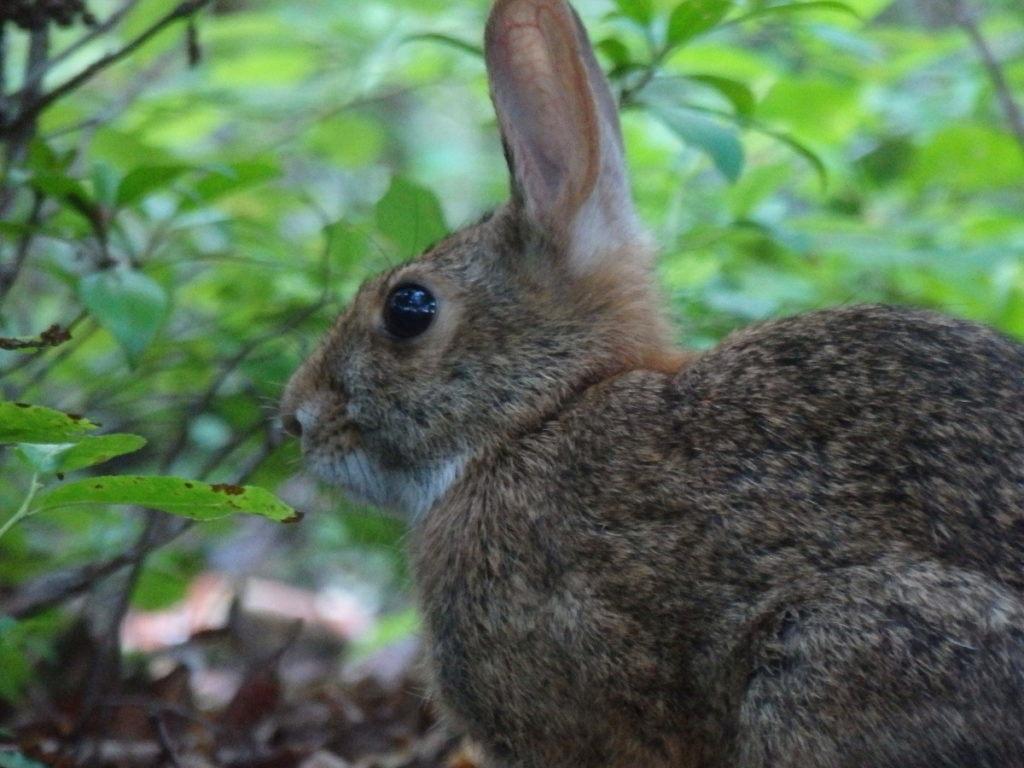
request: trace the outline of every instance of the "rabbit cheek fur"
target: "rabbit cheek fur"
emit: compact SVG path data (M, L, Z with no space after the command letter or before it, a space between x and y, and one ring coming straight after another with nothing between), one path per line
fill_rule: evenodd
M736 334L709 352L688 360L670 346L650 276L650 250L631 206L614 100L577 18L564 0L497 0L488 23L486 49L491 88L512 176L512 199L492 215L363 286L351 307L288 385L282 407L314 471L361 497L417 517L410 541L436 698L453 722L481 742L495 768L953 768L1022 768L1024 759L1024 348L986 328L920 311L873 306L837 309L776 321ZM404 283L423 285L437 298L437 315L424 333L399 341L382 329L382 307L390 291Z
M292 378L283 396L283 411L291 413L301 427L304 458L308 466L323 479L345 488L352 497L416 517L444 493L461 471L463 447L458 439L437 434L429 428L435 416L455 418L450 412L454 392L432 398L428 391L412 399L402 385L414 380L425 384L443 375L436 364L451 341L458 318L459 306L452 283L441 273L430 274L430 287L445 309L428 336L408 345L393 344L382 327L380 306L390 286L400 282L425 282L417 269L406 266L367 282L312 356Z
M418 517L460 476L468 456L517 425L536 423L580 384L632 366L677 369L683 357L664 343L668 328L657 310L645 244L637 244L645 257L596 275L573 279L557 269L543 269L541 254L548 245L528 246L518 212L509 204L470 228L447 239L417 259L367 282L312 356L292 378L283 396L282 410L300 423L304 458L314 472L358 498ZM438 299L438 316L425 334L409 341L394 341L382 327L382 305L391 289L404 283L422 284ZM565 289L586 279L589 288L574 294Z

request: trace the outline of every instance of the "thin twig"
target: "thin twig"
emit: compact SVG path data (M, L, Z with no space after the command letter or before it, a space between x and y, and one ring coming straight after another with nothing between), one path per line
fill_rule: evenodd
M24 79L24 85L40 86L46 74L90 43L115 28L130 11L138 4L141 0L124 0L122 6L103 22L92 27L80 38L37 68L27 73Z
M27 227L20 237L15 252L13 262L9 265L0 265L0 307L1 309L11 289L17 280L26 261L38 230L45 198L38 190L34 190L32 208L27 223Z
M149 712L149 720L155 731L165 758L170 764L172 768L184 768L180 760L161 712L157 710Z
M200 480L207 480L216 469L232 454L259 432L266 429L266 420L262 417L247 428L236 432L233 438L213 454L196 473L196 478Z
M951 0L956 23L964 30L981 59L995 89L999 101L1019 148L1024 154L1024 114L1014 98L1012 89L1006 78L1002 67L984 36L977 21L977 12L968 4L967 0Z
M36 115L28 116L26 120L21 120L30 108L32 104L40 95L40 90L37 85L25 84L17 94L20 102L20 106L18 118L15 122L13 130L14 140L23 139L34 134L34 129ZM40 28L32 30L29 37L29 47L25 70L30 70L43 65L48 60L50 48L50 33L47 25Z
M179 54L175 51L169 51L158 57L126 87L121 89L116 100L107 104L93 116L49 132L47 137L52 139L79 132L83 133L80 142L83 146L88 146L88 142L91 137L90 131L94 132L101 127L110 123L136 101L137 97L149 86L165 75L172 60Z
M187 526L178 530L168 531L163 540L141 543L104 561L68 570L46 573L29 582L19 586L15 593L0 602L0 613L19 619L30 617L67 601L85 592L101 579L137 562L151 551L149 547L164 546L185 531Z
M213 0L186 0L156 22L150 27L120 49L101 58L62 84L33 101L32 105L25 108L15 121L15 130L21 124L35 119L52 104L77 89L114 64L134 53L136 50L173 23L190 17Z
M7 86L7 22L4 20L0 20L0 131L2 131L7 122Z
M5 370L0 370L0 379L1 379L29 366L45 354L51 350L47 349L41 349L36 352L24 357L20 360ZM75 333L76 329L87 318L87 312L81 311L72 321L65 326L68 332L73 334L74 340L80 343L94 331L95 327L84 335ZM59 359L64 360L72 347L64 346L61 352L63 356ZM27 385L20 390L23 392L31 385Z
M265 427L265 439L259 450L245 463L235 477L234 484L243 485L247 483L252 476L273 452L278 447L279 441L274 430L273 430L268 423Z
M667 45L659 46L650 29L645 27L645 37L649 54L649 62L643 66L643 72L638 80L630 86L624 86L619 95L620 106L631 106L639 94L649 85L663 65L671 50Z
M212 382L195 400L187 411L192 414L200 414L208 410L223 385L238 367L257 349L264 344L279 338L281 334L294 328L321 309L321 304L317 303L293 316L270 332L248 342L233 356L226 361ZM187 443L189 431L188 424L183 422L160 465L162 472L169 472Z
M0 601L0 614L22 619L36 615L89 591L99 581L131 566L135 573L151 553L171 542L193 527L194 521L151 510L145 528L132 548L101 562L63 571L47 573L19 587L13 594ZM277 447L273 431L267 428L264 442L234 477L234 484L244 485ZM134 588L134 579L128 580ZM126 593L131 591L126 584Z
M6 121L0 124L0 144L4 145L3 167L0 171L0 220L3 219L16 197L16 188L7 184L10 177L10 170L23 159L28 147L36 132L38 114L32 115L25 114L28 106L36 101L39 96L38 90L33 87L23 87L18 93L7 99L8 108L17 101L17 114ZM48 26L30 32L28 53L25 65L26 71L40 65L47 60L49 54L50 36Z
M11 351L38 350L59 346L71 340L71 333L57 324L52 324L49 328L32 338L0 338L0 350Z

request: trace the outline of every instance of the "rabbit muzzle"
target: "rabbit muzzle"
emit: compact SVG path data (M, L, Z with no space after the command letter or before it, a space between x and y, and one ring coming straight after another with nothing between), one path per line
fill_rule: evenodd
M419 518L441 498L461 475L466 462L465 456L456 456L417 464L388 458L375 451L371 428L369 439L359 417L359 409L341 389L323 389L313 383L324 379L314 358L297 371L286 388L281 405L281 425L286 433L301 440L303 456L307 467L321 480L344 489L352 500L390 509L413 519Z

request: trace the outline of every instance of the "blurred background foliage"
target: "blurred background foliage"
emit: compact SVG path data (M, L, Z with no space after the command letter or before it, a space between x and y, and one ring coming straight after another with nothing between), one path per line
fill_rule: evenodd
M352 505L299 473L297 446L277 437L274 407L285 382L365 275L414 254L445 231L472 220L505 198L507 182L478 47L489 2L437 0L225 0L176 4L162 0L88 0L95 23L32 33L0 21L0 128L5 160L0 181L0 337L35 337L54 323L72 330L72 341L36 352L0 352L1 397L87 414L107 431L140 433L148 448L111 463L117 472L171 473L218 482L245 480L273 489L308 516L299 527L240 517L187 529L155 526L151 517L122 509L61 510L29 519L0 539L0 596L21 598L60 577L80 585L16 612L0 625L0 665L11 672L0 696L10 696L61 620L52 605L98 587L98 574L114 574L134 605L153 609L180 598L193 576L206 569L263 574L306 586L350 588L372 609L400 617L381 626L409 630L401 522ZM776 315L847 302L882 301L928 306L989 323L1024 338L1024 130L1018 106L1024 93L1024 6L1017 0L684 0L577 0L624 107L624 128L638 205L662 249L660 275L683 344L706 348L734 328ZM17 510L31 477L11 451L0 455L0 517ZM49 95L44 109L25 118L24 106ZM110 53L118 60L89 70Z

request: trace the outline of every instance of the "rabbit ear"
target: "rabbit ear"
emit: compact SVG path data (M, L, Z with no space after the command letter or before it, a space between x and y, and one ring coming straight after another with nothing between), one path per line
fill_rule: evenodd
M555 243L568 257L573 271L586 272L598 266L602 257L643 235L633 208L626 170L616 103L577 15L565 0L497 0L488 23L485 50L492 95L512 176L513 199L541 236Z

